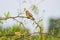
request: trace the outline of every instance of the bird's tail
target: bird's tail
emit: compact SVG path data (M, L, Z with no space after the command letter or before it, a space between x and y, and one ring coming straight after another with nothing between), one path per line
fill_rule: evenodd
M32 17L31 19L34 20L36 19Z

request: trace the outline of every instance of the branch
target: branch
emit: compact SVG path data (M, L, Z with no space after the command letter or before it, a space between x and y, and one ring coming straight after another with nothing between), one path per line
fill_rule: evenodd
M45 33L35 32L27 35L30 36L34 34L43 34L54 37L54 35L55 34ZM60 38L60 37L56 36L55 37L56 38Z
M55 36L53 34L47 33L45 33L35 32L30 34L28 33L27 35L30 36L34 34L46 34L46 35L54 37ZM9 33L11 34L1 35L0 36L0 37L5 36L15 36L15 33ZM26 35L22 34L19 36L26 36ZM60 37L56 36L55 37L56 38L60 38Z
M6 20L12 18L18 18L18 17L22 18L26 18L28 17L20 16L17 16L13 17L4 18L6 17L0 17L0 20Z
M24 29L26 29L23 23L14 18L13 19L22 24Z
M37 24L40 29L41 27L37 22L33 20L35 23L36 24Z

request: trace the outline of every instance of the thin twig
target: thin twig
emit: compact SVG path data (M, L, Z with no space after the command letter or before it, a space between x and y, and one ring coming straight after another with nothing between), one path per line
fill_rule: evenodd
M14 17L10 17L6 18L4 17L0 17L0 20L6 20L10 18L19 18L17 17L24 18L28 18L24 16L16 16Z
M24 29L25 29L25 27L23 23L14 18L13 19L22 24Z

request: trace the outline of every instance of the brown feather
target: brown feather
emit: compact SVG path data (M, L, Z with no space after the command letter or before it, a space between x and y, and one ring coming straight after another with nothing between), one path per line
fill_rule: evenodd
M33 16L27 9L26 11L26 16L31 19L34 20Z

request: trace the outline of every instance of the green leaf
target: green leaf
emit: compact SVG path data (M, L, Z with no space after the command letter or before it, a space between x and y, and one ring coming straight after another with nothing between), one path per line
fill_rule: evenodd
M34 22L32 22L32 25L34 25Z
M4 13L4 16L7 17L7 13Z
M0 40L2 40L2 38L0 38Z
M22 22L21 23L20 21L19 26L22 27Z
M5 27L2 33L4 35L8 34L7 33L7 29L6 31Z
M42 19L41 19L37 22L42 22L44 20Z
M11 16L10 15L10 12L8 10L7 17Z
M38 28L38 25L36 25L36 28Z
M16 40L17 36L12 36L14 40L15 38Z
M3 24L3 22L4 21L0 20L0 24Z
M24 11L26 11L26 8L24 8Z
M9 38L7 38L7 40L12 40Z
M4 13L4 15L7 19L10 15L10 12L8 10L8 13Z
M31 9L35 12L33 13L38 13L38 7L35 5L31 5Z

